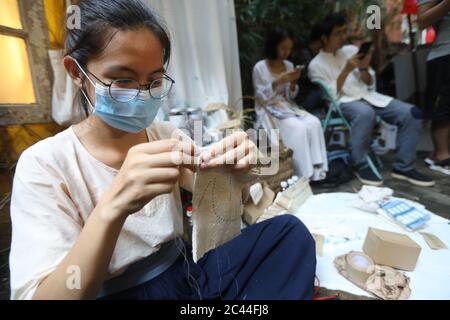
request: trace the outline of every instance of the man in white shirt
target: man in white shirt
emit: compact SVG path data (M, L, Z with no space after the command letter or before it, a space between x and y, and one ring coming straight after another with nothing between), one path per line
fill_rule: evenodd
M397 153L392 176L395 178L408 181L413 184L421 186L434 186L434 181L414 169L417 142L422 128L421 110L414 106L376 92L375 87L375 72L370 66L373 53L373 48L364 56L358 54L359 49L352 45L345 45L347 41L347 22L344 16L338 13L327 16L321 24L322 34L321 38L323 46L321 51L311 62L308 70L311 81L320 80L326 83L337 96L344 115L351 124L350 141L352 163L355 168L355 174L362 183L372 185L381 185L383 181L374 174L368 166L366 158L377 115L385 121L398 127L397 146Z

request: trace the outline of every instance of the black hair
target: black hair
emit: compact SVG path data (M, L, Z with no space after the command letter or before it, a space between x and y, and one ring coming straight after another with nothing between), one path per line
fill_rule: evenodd
M77 5L81 14L80 20L81 22L80 28L66 28L65 49L65 55L69 55L78 61L81 66L85 67L89 60L101 54L118 31L123 31L134 30L143 27L150 29L157 37L161 43L164 51L164 63L169 63L171 51L171 44L168 32L162 22L151 8L141 0L80 0ZM87 114L86 100L82 99L82 103Z
M278 27L276 27L268 32L266 40L265 49L265 58L267 58L271 60L277 59L278 55L278 47L281 42L288 38L293 40L293 38L292 33L288 30Z
M345 26L347 24L347 20L346 16L340 13L332 13L325 17L323 21L321 22L319 26L320 30L320 38L323 34L324 35L328 38L331 34L334 28L337 27Z
M321 24L315 24L312 28L309 37L309 41L310 43L314 42L322 40L321 39L321 37L323 33Z

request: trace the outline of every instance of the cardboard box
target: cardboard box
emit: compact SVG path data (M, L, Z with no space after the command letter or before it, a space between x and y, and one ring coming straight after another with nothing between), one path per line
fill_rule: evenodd
M421 249L421 247L407 235L382 230L373 228L369 228L363 247L363 251L374 260L376 264L388 266L408 271L413 271L416 265Z

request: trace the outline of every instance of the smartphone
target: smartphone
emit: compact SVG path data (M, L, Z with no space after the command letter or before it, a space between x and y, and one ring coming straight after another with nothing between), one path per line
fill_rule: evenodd
M365 57L369 51L373 43L372 41L367 41L369 42L364 42L361 46L359 50L358 54L362 55L361 59Z
M297 65L294 70L293 72L298 73L296 72L301 72L303 69L304 71L305 65Z

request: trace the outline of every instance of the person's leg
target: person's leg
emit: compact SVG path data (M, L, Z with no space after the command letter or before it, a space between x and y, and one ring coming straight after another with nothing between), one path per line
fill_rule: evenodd
M449 146L450 146L450 120L437 121L432 121L431 131L434 148L432 159L435 161L442 161L446 160L450 158Z
M431 168L440 171L450 166L450 154L449 150L450 142L450 55L427 61L427 102L425 108L425 117L432 120L431 132L434 148L431 158L433 164L427 161Z
M358 167L367 163L367 154L376 120L376 115L372 106L363 100L359 100L351 103L344 103L340 105L342 111L345 117L350 123L351 127L350 134L350 138L351 158L353 166Z
M193 273L202 290L203 298L208 299L222 298L228 300L236 300L285 299L289 300L306 299L311 299L313 293L316 263L315 248L315 243L307 228L294 216L287 214L257 224L244 229L241 235L221 246L209 252L198 262L198 266Z
M422 113L420 109L413 105L394 99L386 108L375 108L376 113L385 121L390 124L397 126L398 130L396 144L397 149L396 158L394 165L394 170L404 171L408 171L413 169L415 165L417 144L422 128Z
M113 295L102 298L101 300L206 300L216 299L237 300L280 299L311 299L314 285L316 261L314 240L305 226L295 217L291 215L284 215L257 224L244 229L241 235L221 246L209 252L195 264L192 258L192 248L186 244L179 250L183 252L176 262L166 271L154 279L135 287Z
M304 101L300 103L305 109L306 110L311 113L315 113L319 109L322 102L322 93L320 88L315 88L314 86L314 88L310 90Z
M280 132L280 136L285 146L294 151L293 152L294 170L297 175L309 179L313 174L313 164L311 160L311 148L308 133L307 122L297 117L291 117L283 120L278 120L278 125Z
M429 177L420 173L415 169L416 151L418 141L422 128L422 113L420 109L415 106L408 104L398 100L394 100L385 108L376 108L376 112L387 122L398 127L397 142L397 152L392 175L395 179L405 180L415 185L425 187L429 187L434 185L435 181Z
M326 145L323 131L321 122L316 116L309 114L303 119L307 124L308 137L310 142L311 161L313 165L314 169L314 173L310 179L314 181L322 180L326 178L326 173L328 170L328 166Z

